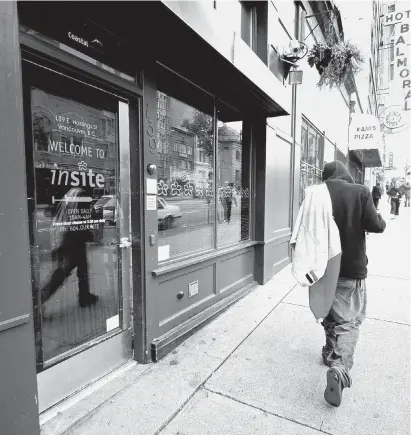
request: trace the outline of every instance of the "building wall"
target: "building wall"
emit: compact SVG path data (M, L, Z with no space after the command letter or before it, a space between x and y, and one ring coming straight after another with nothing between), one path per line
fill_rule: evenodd
M20 49L18 42L17 2L0 2L0 20L2 24L0 30L0 74L2 86L0 88L0 119L1 141L4 158L0 158L0 196L2 203L0 218L0 273L2 280L0 295L0 411L1 433L13 435L22 434L37 434L39 430L36 379L36 366L34 345L30 257L28 250L29 245L27 199L25 183L25 153L23 131L22 95Z
M348 103L349 97L345 88L339 89L334 88L331 90L324 88L320 90L317 86L319 75L315 67L311 68L308 64L307 57L298 62L299 68L303 70L303 83L297 86L297 122L303 115L321 131L325 131L327 137L346 155L348 151L348 128L349 116ZM285 2L279 1L270 3L270 8L272 12L270 25L276 30L270 34L271 42L279 48L286 46L294 33L294 21L295 8L290 6L293 2ZM305 42L310 49L316 42L325 42L319 26L309 35L316 25L316 17L302 19L302 23ZM270 125L281 130L285 133L291 135L291 116L275 118L269 120ZM308 2L304 2L307 17L313 14ZM284 80L284 85L287 90L287 95L291 100L291 86ZM297 131L296 138L298 144L301 136Z
M321 131L330 132L329 137L344 149L346 128L342 119L348 118L344 96L334 92L319 91L315 86L318 78L303 59L301 66L304 70L304 84L297 87L296 115L296 135L293 141L292 117L288 115L267 120L261 113L245 114L241 136L245 145L241 149L241 159L249 159L251 174L244 174L251 182L241 194L250 195L250 237L242 238L242 232L234 243L225 245L213 252L203 252L201 257L195 254L166 263L159 260L157 211L144 206L139 210L142 200L135 206L144 222L144 234L136 233L136 250L144 251L144 264L135 284L145 289L145 293L139 288L139 299L134 306L140 317L134 322L147 325L142 347L134 350L142 362L148 362L151 349L154 360L161 357L186 336L189 330L194 330L205 321L221 310L247 292L256 280L262 285L290 261L289 241L298 204L301 125L302 116L308 118ZM193 29L198 35L196 48L200 51L210 46L231 64L232 76L246 78L244 87L255 85L264 94L278 104L278 114L291 113L292 88L283 81L279 55L294 33L295 8L293 2L271 2L267 2L267 64L241 40L241 4L236 2L211 2L164 2L183 22L178 22L179 30ZM154 48L144 65L144 112L141 121L141 133L134 129L133 135L142 135L141 161L133 154L143 175L132 180L137 195L147 191L147 180L169 176L163 168L155 175L148 176L145 170L149 163L162 161L156 158L161 147L168 146L161 153L172 161L177 159L172 147L172 141L192 144L191 161L203 171L207 171L212 162L200 162L195 139L173 117L184 118L193 114L174 102L174 107L165 98L160 108L157 97L156 60L157 52ZM22 311L12 315L27 314L30 310L30 265L26 248L29 244L28 236L21 228L27 229L26 196L24 186L24 141L20 139L10 157L16 160L18 170L11 174L8 167L3 168L9 179L2 185L6 187L15 176L19 194L18 202L6 188L2 196L11 206L7 219L11 222L20 222L18 234L11 231L1 245L9 245L25 248L7 257L24 269L19 276L20 281L13 281L13 266L7 262L4 276L14 292L21 289ZM28 323L1 333L0 337L25 364L23 371L28 378L7 378L7 398L1 392L2 408L8 410L7 400L17 392L28 420L37 413L35 398L35 370L32 325ZM14 3L6 4L0 10L5 15L11 14L13 26L7 27L13 62L7 60L5 70L13 80L10 89L18 88L21 84L15 62L19 52L16 35L17 19ZM221 172L221 178L237 182L236 171L240 170L236 155L239 150L238 137L228 142L223 161L228 162ZM10 125L15 125L14 138L22 138L21 125L12 123L23 118L12 94L0 99L2 110L11 117ZM189 287L197 281L198 287L197 297L189 298ZM14 425L20 421L15 406L10 414ZM205 72L196 70L196 65L190 65L193 76ZM18 348L12 346L13 339L25 345ZM155 148L151 146L153 137L159 139ZM174 122L179 129L172 133L171 128ZM180 49L176 48L173 53L178 56ZM156 122L160 117L165 123ZM203 201L205 211L208 204Z

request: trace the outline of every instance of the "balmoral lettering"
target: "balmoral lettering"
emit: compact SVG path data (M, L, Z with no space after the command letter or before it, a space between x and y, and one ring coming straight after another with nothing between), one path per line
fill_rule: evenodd
M400 36L396 42L396 45L400 43L406 44L405 43L405 41L403 36Z
M402 24L401 27L401 33L404 33L409 31L409 25L407 24Z

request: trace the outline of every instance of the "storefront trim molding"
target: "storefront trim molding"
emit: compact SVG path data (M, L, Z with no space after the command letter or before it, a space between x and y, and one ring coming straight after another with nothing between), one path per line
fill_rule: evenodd
M293 232L289 231L285 234L283 234L264 241L260 241L256 242L260 245L263 245L272 244L275 246L281 244L290 239L292 233ZM289 230L288 227L287 230Z
M243 250L252 246L254 246L259 243L255 241L250 241L239 244L234 245L236 246L231 246L217 250L214 250L205 254L198 256L198 254L193 258L186 258L180 261L167 265L162 266L152 271L152 276L159 276L179 270L183 268L198 264L206 261L215 259L234 252Z
M290 263L290 258L284 258L273 265L273 274L275 274Z
M3 321L0 322L0 332L19 326L24 324L28 322L30 318L30 314L26 314L19 316Z
M114 85L120 89L134 96L143 96L143 91L136 85L130 84L123 80L94 66L83 60L67 53L35 38L24 34L20 32L19 37L19 41L22 47L36 54L39 53L46 56L64 63L66 67L73 69L73 67L87 74L90 74L99 80L103 80L105 86L109 85L111 87ZM100 90L107 92L104 88Z
M230 295L179 325L158 338L154 339L151 345L151 354L153 362L157 362L176 347L227 309L239 300L256 288L258 284L254 280L253 282Z

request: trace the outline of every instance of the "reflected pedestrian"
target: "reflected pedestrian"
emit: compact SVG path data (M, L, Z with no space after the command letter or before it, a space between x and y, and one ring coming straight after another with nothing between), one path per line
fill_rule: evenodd
M391 202L391 209L390 213L391 215L391 219L395 219L399 214L399 209L403 194L403 190L401 189L399 181L395 181L394 186L390 188L389 193L390 198Z
M72 188L65 196L66 201L61 201L58 206L54 222L52 245L52 253L57 262L57 267L54 271L46 284L41 291L41 303L43 304L50 299L50 297L58 291L75 268L77 268L78 288L78 303L80 307L87 307L93 305L98 301L98 297L90 292L89 283L87 255L87 242L92 241L92 232L72 224L73 219L77 219L82 202L75 199L85 196L84 191L79 188Z
M231 219L231 216L232 204L234 200L235 206L237 206L237 202L234 193L234 185L231 181L226 188L224 196L225 204L224 211L225 215L224 216L224 220L225 222L230 223Z

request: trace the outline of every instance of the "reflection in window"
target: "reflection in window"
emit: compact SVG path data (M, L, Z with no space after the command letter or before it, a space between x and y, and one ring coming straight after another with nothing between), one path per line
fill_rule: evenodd
M214 248L214 230L213 181L214 136L213 119L211 115L170 96L163 92L157 92L157 132L159 145L157 154L158 164L158 213L159 245L163 246L168 245L171 258Z
M34 172L35 188L35 206L32 230L34 239L35 259L33 266L33 293L34 311L41 321L36 324L36 350L41 364L107 333L107 320L119 315L120 282L118 278L117 221L116 215L118 178L117 167L117 114L103 111L79 102L48 93L33 87L31 91ZM89 132L83 125L91 126Z
M246 154L243 150L243 132L244 124L240 116L231 109L226 108L221 105L218 111L218 147L216 180L217 184L217 217L218 223L217 246L219 247L235 243L249 238L249 203L250 199L249 190L249 173L248 169L249 161L245 158ZM237 121L229 121L232 119L241 119ZM228 122L224 122L226 117Z
M33 117L33 132L35 148L38 151L48 151L49 147L49 139L52 132L52 124L48 113L44 113L44 110L39 110Z
M300 205L303 200L305 188L311 185L321 183L324 151L324 138L322 134L304 119L303 118L301 132L301 148L300 171Z

